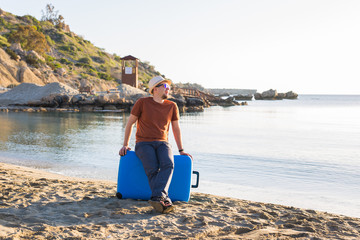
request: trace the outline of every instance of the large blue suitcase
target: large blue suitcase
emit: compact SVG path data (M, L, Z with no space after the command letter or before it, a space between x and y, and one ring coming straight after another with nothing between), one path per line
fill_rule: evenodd
M136 155L134 151L127 151L126 155L120 158L117 187L117 198L150 200L151 192L146 174L145 173L143 166L140 160ZM174 155L174 171L171 183L169 189L169 196L172 201L183 201L188 202L190 198L190 187L197 188L199 181L199 173L195 171L192 171L192 161L190 157L185 155ZM196 184L192 185L191 178L193 173L197 175Z

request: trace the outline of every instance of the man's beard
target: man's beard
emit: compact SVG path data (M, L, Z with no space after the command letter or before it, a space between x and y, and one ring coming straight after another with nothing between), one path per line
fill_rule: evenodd
M163 100L168 99L168 95L164 94L163 93L162 98Z

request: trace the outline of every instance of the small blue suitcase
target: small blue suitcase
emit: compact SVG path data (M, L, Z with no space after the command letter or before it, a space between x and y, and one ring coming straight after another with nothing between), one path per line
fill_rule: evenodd
M116 196L121 199L122 198L149 200L151 196L151 192L146 174L145 173L143 166L140 160L136 155L134 151L127 151L126 155L120 158L117 187L117 192ZM190 157L185 155L174 155L174 171L171 183L169 189L169 196L172 201L181 201L188 202L190 198L190 187L197 188L199 181L199 173L195 171L192 171L192 161ZM195 185L191 185L191 180L192 174L196 174L197 177Z

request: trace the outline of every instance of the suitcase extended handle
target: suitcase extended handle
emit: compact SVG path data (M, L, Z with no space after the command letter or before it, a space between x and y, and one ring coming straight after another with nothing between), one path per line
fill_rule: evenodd
M199 184L199 172L197 171L193 171L193 175L194 173L197 177L196 180L196 184L195 185L191 185L192 188L198 188Z

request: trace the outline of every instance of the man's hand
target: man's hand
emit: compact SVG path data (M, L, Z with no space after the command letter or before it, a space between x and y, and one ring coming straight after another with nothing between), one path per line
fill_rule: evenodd
M183 151L182 152L181 150L180 155L186 155L189 156L193 161L193 158L190 154Z
M127 146L124 146L120 149L119 154L121 156L122 156L126 155L127 151L127 150L131 150L131 148Z

